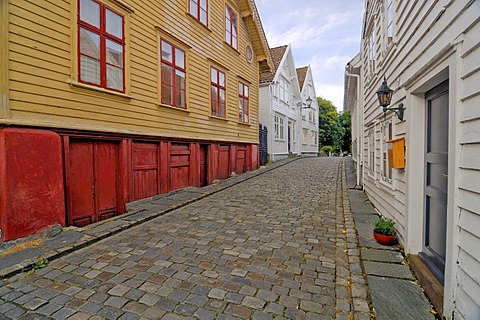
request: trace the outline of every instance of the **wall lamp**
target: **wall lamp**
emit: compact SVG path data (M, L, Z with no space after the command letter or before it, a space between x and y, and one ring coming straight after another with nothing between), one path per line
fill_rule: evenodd
M385 113L389 110L394 111L400 121L403 121L405 107L404 107L403 103L401 103L395 108L388 108L391 102L392 97L394 90L390 89L387 84L386 77L384 77L384 80L381 86L376 92L379 102L380 106L383 108L383 112Z
M306 107L303 107L302 105L301 109L307 109L311 108L311 105L313 101L310 96L306 99Z

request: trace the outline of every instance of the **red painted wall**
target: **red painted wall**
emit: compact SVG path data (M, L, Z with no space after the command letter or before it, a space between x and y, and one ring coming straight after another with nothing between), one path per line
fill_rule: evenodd
M65 205L61 139L57 134L49 131L43 130L12 128L0 129L0 226L2 230L3 240L10 240L29 235L44 227L57 223L65 226Z

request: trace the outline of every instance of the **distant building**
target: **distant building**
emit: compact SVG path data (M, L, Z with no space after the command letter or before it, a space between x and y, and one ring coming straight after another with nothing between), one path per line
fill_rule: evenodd
M313 155L318 154L318 103L316 99L311 71L309 67L296 69L291 44L270 49L274 67L272 72L262 74L260 81L260 106L259 119L260 123L268 128L268 153L271 161L276 161L292 155L299 155L303 153ZM309 96L312 102L308 108L306 100Z
M395 220L399 238L422 285L435 307L448 319L480 319L480 313L480 107L480 2L468 0L416 1L366 1L361 51L346 67L345 80L345 109L352 109L352 127L353 157L357 164L357 183L363 187L372 202L380 213ZM388 87L394 90L389 108L405 109L403 118L390 109L384 113L378 102L376 92L386 77Z
M25 236L53 223L59 223L64 226L82 226L124 213L126 203L189 186L202 186L230 176L232 172L241 173L258 167L258 86L260 74L271 71L271 58L264 32L253 0L208 1L179 1L175 2L131 0L127 2L114 0L32 1L11 0L0 2L0 156L0 239L7 240Z
M299 122L300 124L300 138L301 136L300 153L304 155L318 156L319 149L318 142L319 137L318 134L319 125L318 112L319 107L314 84L312 72L310 66L306 66L301 68L297 68L297 75L301 91L301 98L302 104L300 108L301 118Z

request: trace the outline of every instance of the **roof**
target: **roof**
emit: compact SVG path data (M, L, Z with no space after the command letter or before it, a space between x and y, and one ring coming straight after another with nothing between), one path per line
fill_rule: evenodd
M298 79L300 88L302 91L304 84L307 74L309 66L305 66L296 69Z
M273 65L273 69L271 72L263 73L261 75L260 79L260 83L267 83L273 81L273 79L276 73L284 55L288 47L288 45L284 45L284 46L275 47L270 49L270 53L272 58Z

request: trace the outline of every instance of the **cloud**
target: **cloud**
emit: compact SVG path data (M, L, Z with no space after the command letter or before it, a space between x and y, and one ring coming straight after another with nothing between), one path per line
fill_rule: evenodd
M347 1L329 0L304 0L300 1L282 0L256 0L269 45L274 47L291 43L296 67L311 65L317 94L332 101L341 110L343 102L343 88L344 68L347 62L359 52L363 14L364 0L351 0Z

